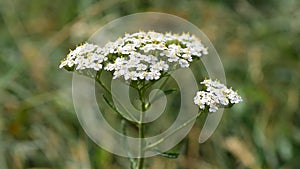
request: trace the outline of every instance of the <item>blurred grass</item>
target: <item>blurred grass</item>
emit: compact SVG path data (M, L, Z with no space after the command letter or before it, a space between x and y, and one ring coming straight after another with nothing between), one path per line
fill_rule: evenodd
M226 111L218 128L211 139L203 144L197 144L200 123L195 126L189 136L185 153L176 160L171 160L160 157L152 157L148 168L218 168L227 169L236 168L295 169L300 167L300 111L299 106L300 28L300 2L296 0L277 1L273 0L260 1L256 0L219 0L207 1L190 0L186 1L132 0L106 0L102 1L90 0L41 1L35 0L0 0L0 106L0 169L45 168L65 169L88 168L126 168L129 164L125 158L116 157L101 149L88 138L80 126L73 109L71 98L71 74L58 69L59 62L71 48L85 40L95 31L104 24L116 18L136 12L153 11L170 13L184 18L196 25L206 34L215 46L224 65L228 84L238 89L245 99L244 103L235 106L231 109Z

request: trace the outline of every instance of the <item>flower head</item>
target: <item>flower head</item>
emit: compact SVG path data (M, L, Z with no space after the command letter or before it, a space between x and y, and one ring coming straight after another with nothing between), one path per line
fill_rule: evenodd
M199 91L197 92L195 97L194 98L194 103L199 106L199 108L204 110L207 107L209 112L215 112L217 111L219 107L224 107L238 103L242 102L242 100L241 96L239 96L237 92L233 91L232 89L228 89L225 85L217 81L214 81L210 79L203 80L200 84L204 85L205 90Z
M73 68L77 70L91 69L97 71L101 69L112 72L114 78L123 78L126 80L137 80L141 79L150 80L158 80L164 72L168 71L172 68L187 68L192 61L208 53L206 48L199 39L192 35L185 33L178 35L179 34L165 33L165 34L152 31L146 32L141 31L130 34L125 34L124 37L118 39L112 42L108 42L105 46L101 47L93 44L86 43L79 46L68 54L66 58L62 61L59 67L62 68Z

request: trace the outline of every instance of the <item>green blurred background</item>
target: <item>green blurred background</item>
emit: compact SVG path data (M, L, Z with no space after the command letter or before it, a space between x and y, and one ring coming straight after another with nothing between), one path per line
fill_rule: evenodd
M209 140L199 145L197 141L200 128L198 124L191 130L182 153L178 159L169 159L162 157L153 157L148 164L148 169L236 169L295 169L300 168L300 111L299 106L300 60L300 1L296 0L261 0L183 0L179 1L169 0L104 0L100 1L94 0L0 0L0 169L117 169L128 168L128 160L111 154L101 149L89 139L80 126L73 108L71 94L71 74L57 68L61 59L68 53L68 49L88 39L97 29L116 18L138 12L152 11L170 13L186 19L200 28L212 42L219 54L224 65L228 84L238 89L244 99L243 103L225 111L223 118L217 130Z

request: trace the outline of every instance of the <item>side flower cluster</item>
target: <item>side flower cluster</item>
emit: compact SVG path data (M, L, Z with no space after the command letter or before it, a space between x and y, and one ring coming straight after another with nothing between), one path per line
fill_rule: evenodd
M165 34L152 31L146 32L142 32L132 33L134 34L125 34L125 36L113 42L108 42L103 48L96 45L87 43L77 47L77 48L69 53L65 59L61 61L60 68L74 69L78 70L91 69L98 71L102 69L113 73L113 79L122 77L126 80L157 80L161 77L162 73L174 68L182 67L183 68L189 67L190 62L208 53L207 47L204 46L199 39L192 35L185 33L178 35L179 34L165 33Z
M195 97L194 98L194 103L199 106L200 109L205 109L207 108L209 112L216 112L220 107L224 107L232 105L237 103L242 102L242 100L241 96L239 96L237 92L233 91L232 89L228 89L225 85L217 81L214 81L210 79L203 80L200 84L204 85L204 90L199 91L197 92Z

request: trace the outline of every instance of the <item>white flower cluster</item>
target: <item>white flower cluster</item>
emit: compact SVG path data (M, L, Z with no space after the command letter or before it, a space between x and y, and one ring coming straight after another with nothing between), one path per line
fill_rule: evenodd
M100 48L96 45L86 43L82 45L77 47L75 50L71 51L70 52L64 60L62 60L61 65L60 63L59 68L67 67L71 68L76 65L76 70L93 69L97 71L101 69L102 69L103 65L101 64L108 59L106 56L102 55L102 53L101 48Z
M203 81L199 84L205 85L205 91L198 91L195 97L194 98L194 103L199 106L200 109L204 109L208 106L209 113L210 112L215 112L217 111L219 107L223 107L227 106L231 104L232 105L237 103L242 102L242 100L241 96L239 96L237 92L233 91L232 89L228 89L225 85L220 83L221 82L210 80L212 79L208 79Z
M193 61L194 58L200 57L203 55L208 54L207 48L202 44L200 40L193 35L186 33L181 34L181 35L169 33L158 33L153 31L145 32L141 31L133 34L125 34L125 36L113 42L109 42L103 47L87 43L77 47L75 50L71 51L61 63L59 67L71 68L75 68L76 70L93 69L97 71L101 69L113 72L113 78L124 77L125 80L136 80L140 79L151 80L156 80L160 78L162 73L174 68L180 67L184 68L189 67L189 63Z

